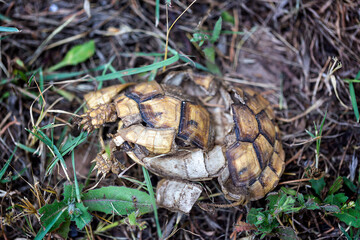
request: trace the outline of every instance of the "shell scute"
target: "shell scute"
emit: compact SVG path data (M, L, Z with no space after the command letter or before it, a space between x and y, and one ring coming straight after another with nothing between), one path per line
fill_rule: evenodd
M234 121L235 123L235 131L237 138L238 141L248 141L253 142L257 136L259 132L259 128L258 123L255 116L246 105L242 105L234 104L232 107Z
M210 120L210 116L208 111L203 107L199 105L188 102L183 102L182 107L180 124L179 128L178 137L202 149L208 149L210 143L209 138L211 132Z
M252 143L244 142L237 142L232 146L227 149L226 153L226 157L228 161L229 170L235 185L243 185L248 181L260 175L261 171L262 170L256 153Z
M161 86L160 84L159 84L155 81L152 81L148 82L140 83L129 89L129 91L125 95L139 103L150 99L156 96L163 95L164 95L164 91Z
M181 101L177 99L167 96L161 96L163 97L154 98L150 100L143 102L139 104L142 116L144 121L152 127L161 128L173 128L177 130L180 122L181 105Z

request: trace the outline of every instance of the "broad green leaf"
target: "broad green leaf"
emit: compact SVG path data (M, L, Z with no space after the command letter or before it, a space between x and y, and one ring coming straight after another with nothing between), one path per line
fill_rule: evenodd
M288 196L285 194L281 194L281 196L278 201L277 206L283 206L286 202L289 197L290 196Z
M207 60L206 62L206 66L212 74L220 76L222 75L221 71L218 66L214 63L211 62Z
M328 192L328 196L329 195L336 193L341 187L342 189L343 183L343 178L339 176L334 182L330 188Z
M214 43L217 41L220 35L222 27L222 17L220 17L217 21L213 30L213 32L211 38L211 42Z
M265 220L263 219L259 219L258 217L259 213L261 213L263 209L261 208L251 208L247 215L246 219L247 223L253 224L256 225L256 223L260 221L262 222Z
M205 55L206 59L212 63L215 63L215 51L214 47L206 47L203 51Z
M297 196L297 198L300 204L303 206L305 203L304 195L300 193L298 193Z
M279 199L282 196L280 195L284 193L280 192L277 194L268 194L266 198L269 202L268 206L270 207L268 208L274 208L276 204L277 204Z
M277 237L278 237L283 240L294 240L299 239L296 234L294 230L290 227L277 227L275 232L276 232Z
M44 239L45 235L53 229L55 229L59 227L59 225L65 221L64 215L66 215L66 209L68 208L63 208L55 214L50 218L49 217L49 222L45 225L44 223L45 229L41 228L40 230L34 239L35 240L39 240Z
M359 195L355 203L355 209L359 211L360 211L360 197Z
M223 11L221 14L221 16L224 20L226 22L230 23L234 25L235 24L235 20L233 16L227 11Z
M58 228L60 225L62 223L67 219L69 218L68 211L64 211L68 209L68 208L67 204L63 201L60 202L56 201L51 204L47 204L41 208L40 208L38 213L43 214L40 219L44 227L46 227L46 228L51 225L49 231L53 231L53 230ZM53 219L57 218L57 219L53 224ZM61 212L61 215L57 215L60 214Z
M77 198L76 197L75 185L71 184L64 184L64 193L63 191L64 200L65 202L70 201L72 201ZM83 186L82 184L79 187L81 192L82 188L83 190Z
M340 212L340 208L338 206L334 205L329 205L328 204L320 206L321 208L322 209L326 211L326 212L333 213L338 213Z
M340 207L348 200L348 197L343 193L337 193L339 194L332 195L328 195L325 199L324 201L325 203L334 204Z
M281 187L281 189L284 193L289 195L296 196L297 195L297 191L289 188Z
M67 53L62 61L48 69L48 72L56 71L56 70L65 66L74 65L76 65L80 63L85 61L91 57L92 57L95 52L95 44L94 40L92 40L85 43L72 47Z
M70 230L70 226L71 222L70 219L66 219L64 223L60 225L59 229L56 230L57 235L58 234L65 239L69 238L68 237L68 235Z
M136 212L132 212L132 213L128 215L129 224L132 226L135 226L136 224Z
M320 208L318 204L319 203L316 203L315 199L311 197L309 197L305 204L306 209L311 210L320 209Z
M134 189L123 187L109 186L94 190L90 190L83 194L83 202L90 212L94 211L98 211L103 212L107 214L127 215L134 211L139 211L140 215L153 211L151 200L149 195L136 189Z
M86 224L90 223L92 216L88 211L86 207L85 207L83 203L76 203L75 206L76 207L75 210L76 211L74 215L73 216L72 220L75 221L76 225L80 230L84 228Z
M319 196L321 195L321 191L323 190L326 185L324 178L324 177L321 178L317 180L313 180L315 179L310 180L311 185L314 190Z
M26 67L24 63L19 57L15 57L14 62L15 60L15 62L18 66L19 67L23 69L26 69Z
M205 55L206 61L206 66L210 71L212 73L216 75L221 75L221 72L218 66L216 65L215 60L215 51L214 47L208 47L203 50L203 51Z
M352 226L356 228L360 228L360 211L359 211L355 209L347 209L342 213L336 214L332 214L335 216L345 223L349 226Z

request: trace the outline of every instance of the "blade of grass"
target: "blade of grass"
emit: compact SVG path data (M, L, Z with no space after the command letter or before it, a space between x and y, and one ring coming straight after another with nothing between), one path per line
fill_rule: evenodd
M73 151L75 147L76 147L87 139L87 137L86 132L81 132L77 137L73 139L72 137L67 139L69 140L64 144L62 146L60 149L61 154L64 155L65 155L71 151Z
M0 171L0 178L1 180L4 175L12 160L12 159L14 156L17 149L17 146L16 146L13 152L12 153L12 154L8 160Z
M0 14L0 20L5 22L9 23L13 21L12 19L2 14Z
M153 81L155 78L157 74L158 70L159 69L155 69L151 71L149 76L148 81ZM154 63L158 61L158 59L156 56Z
M106 66L106 64L99 66L95 68L90 69L83 71L74 72L66 73L68 72L60 73L50 74L45 76L44 79L46 81L57 81L61 80L66 79L77 77L81 75L86 74L90 72L100 71L104 69Z
M183 62L189 63L196 68L203 71L211 73L209 72L211 72L208 68L204 66L199 63L192 61L191 59L184 55L180 55L180 60L185 61Z
M6 27L0 26L0 32L20 32L17 28L11 27Z
M109 69L112 73L116 72L116 71L111 64L115 58L115 57L116 56L112 57L106 65L106 66L103 71L102 74L102 75L106 75L106 73ZM126 83L126 81L121 77L119 77L118 80L122 83ZM101 89L102 87L102 83L104 82L100 82L98 86L98 89Z
M131 182L132 183L133 183L139 186L139 188L143 188L144 190L148 191L147 188L144 183L133 178L128 177L124 176L122 176L120 177Z
M359 122L360 117L359 115L359 111L356 98L355 91L353 84L353 82L349 82L349 88L350 96L353 108L354 109L354 113L356 117L356 121ZM355 80L359 80L360 76L360 71L356 74Z
M72 151L71 154L73 168L74 176L75 189L77 200L80 204L81 200L79 186L77 179L76 173L75 160L74 155L74 151Z
M155 27L157 27L159 23L160 13L160 5L159 7L160 3L160 0L156 0L155 13Z
M21 142L17 142L16 145L17 146L21 149L22 149L28 152L32 153L36 152L36 149L32 148L29 147L25 145L20 143Z
M177 53L176 55L166 60L149 65L137 68L128 69L105 75L96 77L96 80L99 81L111 80L112 79L136 74L150 71L169 65L178 61L179 60L179 56Z
M28 169L26 168L21 169L23 170L17 171L16 170L16 175L14 175L9 178L2 179L1 178L0 183L5 184L3 183L8 183L17 179L21 176L23 175L23 173Z
M55 218L51 221L49 225L47 225L45 229L41 228L40 229L40 230L34 239L35 240L42 240L52 227L57 221L61 216L68 208L67 206L66 208L62 209L62 211L57 214Z
M355 83L360 83L360 79L344 79L345 82L350 83L350 82Z
M39 70L39 89L41 95L44 91L44 84L43 71L41 67ZM40 107L41 106L43 106L43 102L44 100L42 96L41 98L39 98Z
M162 238L162 234L161 229L159 222L157 209L156 204L155 196L151 182L149 174L146 168L142 167L143 172L146 183L148 190L149 194L151 197L151 201L154 211L154 215L157 228L157 233L160 240Z
M359 114L359 111L356 98L355 91L352 81L351 83L350 81L349 86L350 96L354 112L356 119L356 120L358 123L360 118Z
M44 133L40 130L35 127L34 128L35 132L28 130L30 129L24 129L27 131L32 134L45 144L55 155L58 158L56 159L55 159L54 163L50 165L46 173L47 174L51 171L59 159L62 167L63 167L64 171L65 174L68 180L70 181L70 180L67 174L67 167L64 159L59 150Z
M317 131L316 127L315 125L316 132L316 136L320 138L316 140L316 157L317 155L316 161L317 159L316 164L316 168L317 170L318 166L320 151L321 139L323 128L325 121L327 113L327 111L326 111L321 123L318 134Z

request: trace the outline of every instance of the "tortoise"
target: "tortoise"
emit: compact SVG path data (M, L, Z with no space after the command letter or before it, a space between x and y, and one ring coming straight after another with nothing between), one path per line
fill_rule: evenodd
M158 205L176 211L188 213L202 192L202 187L193 181L203 181L217 177L223 193L227 199L244 203L262 198L276 186L283 172L285 156L279 136L279 129L274 121L274 114L268 101L264 99L261 95L250 89L245 90L238 87L220 87L215 98L217 102L226 102L225 106L215 107L205 107L197 97L191 96L182 88L167 84L160 84L155 81L136 84L122 84L108 87L98 91L86 94L85 99L89 106L89 110L83 115L81 122L84 130L91 131L108 122L113 122L120 118L118 132L111 135L110 152L125 151L129 157L152 172L165 178L158 183L156 196ZM119 172L119 163L113 156L109 156L103 151L96 158L96 166L103 175L110 171ZM206 80L213 81L212 77Z

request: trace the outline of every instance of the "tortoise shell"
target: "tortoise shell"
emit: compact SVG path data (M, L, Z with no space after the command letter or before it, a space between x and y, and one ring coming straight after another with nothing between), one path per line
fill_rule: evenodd
M85 96L86 100L96 106L91 109L87 114L88 117L83 121L85 125L84 129L90 129L100 127L103 123L115 121L119 117L122 121L125 127L117 131L125 141L145 147L149 151L156 154L163 154L175 149L174 142L183 146L193 146L205 150L211 148L213 135L211 128L209 112L193 98L182 93L180 87L161 85L154 81L137 84L126 89L117 87L119 94L112 90L111 97L103 97L102 95L107 93L107 89L102 90L101 99L106 99L106 101L102 100L98 106L92 99L100 94ZM128 144L129 147L133 146Z
M275 188L284 169L284 152L279 137L279 130L274 121L274 114L268 101L264 99L261 95L251 90L244 91L239 88L234 88L231 95L233 102L231 105L231 111L234 123L232 131L226 138L227 143L225 153L228 164L228 173L224 172L219 178L219 181L227 198L237 200L244 198L248 200L256 200L265 196L265 194Z
M136 84L132 86L126 85L113 86L85 96L91 108L83 117L84 129L91 130L100 126L106 122L110 122L120 118L122 125L112 139L112 151L119 146L136 162L144 166L156 174L171 179L198 181L217 177L226 198L237 201L250 200L256 200L263 197L276 186L284 170L284 160L285 156L279 136L279 130L274 121L274 114L268 101L259 94L249 89L245 90L235 87L230 89L220 88L222 92L221 97L226 106L217 108L212 107L206 108L197 102L196 98L186 95L183 89L174 86L158 84L154 81ZM97 165L102 166L106 174L112 166L111 160L103 153L97 160ZM217 140L214 148L214 133L215 129ZM216 147L216 154L211 154ZM177 150L182 150L183 156Z

